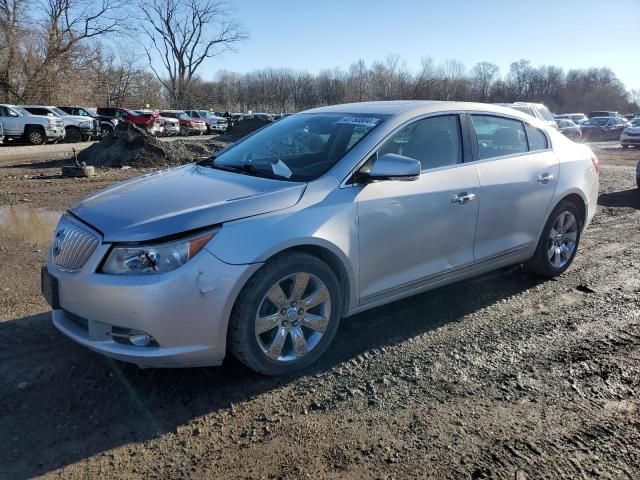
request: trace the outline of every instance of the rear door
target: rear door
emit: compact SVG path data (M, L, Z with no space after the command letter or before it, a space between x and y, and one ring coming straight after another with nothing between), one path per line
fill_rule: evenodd
M559 170L558 159L551 148L549 139L544 132L517 119L497 115L471 114L469 119L475 133L474 151L480 184L480 200L475 246L475 256L478 263L519 255L538 241L538 237L546 218L546 213L554 194Z
M472 264L474 259L473 248L478 209L478 179L475 165L464 163L460 115L452 114L424 118L409 124L390 136L370 161L374 162L378 155L393 153L420 160L422 167L421 176L416 181L386 181L360 186L357 194L360 265L360 299L363 304L413 289Z

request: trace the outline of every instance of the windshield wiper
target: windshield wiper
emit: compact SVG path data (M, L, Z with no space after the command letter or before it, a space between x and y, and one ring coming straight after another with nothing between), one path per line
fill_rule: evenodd
M259 177L282 180L287 180L286 178L269 171L260 169L251 164L235 165L230 165L218 163L215 161L215 157L208 160L204 165L214 168L226 171L246 174Z

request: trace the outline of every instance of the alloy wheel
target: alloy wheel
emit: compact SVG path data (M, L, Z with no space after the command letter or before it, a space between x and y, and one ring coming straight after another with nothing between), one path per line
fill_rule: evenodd
M548 240L548 259L552 266L556 268L562 268L569 262L575 250L576 246L578 231L578 223L574 215L568 211L563 211L558 216L551 227Z
M38 130L34 130L30 133L29 138L31 143L39 145L43 143L43 137L42 133Z
M327 329L331 315L331 296L326 284L315 275L303 272L299 272L284 277L269 288L259 305L255 320L255 337L262 352L271 360L284 363L299 360L317 346Z

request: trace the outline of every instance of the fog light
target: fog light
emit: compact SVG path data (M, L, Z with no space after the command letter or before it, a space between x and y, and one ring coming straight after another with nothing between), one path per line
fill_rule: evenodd
M153 341L152 337L147 334L138 332L132 333L128 337L129 342L134 346L143 347L147 346Z

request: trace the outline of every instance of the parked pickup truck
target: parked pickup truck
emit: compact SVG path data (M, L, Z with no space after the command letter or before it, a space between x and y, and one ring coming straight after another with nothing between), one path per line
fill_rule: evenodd
M34 115L51 116L60 118L63 122L65 130L65 141L73 143L84 141L99 135L99 127L97 122L90 118L70 115L54 106L28 105L21 106L29 112Z
M74 106L58 106L57 108L74 117L82 117L88 120L95 120L97 123L97 133L96 138L100 138L107 134L111 134L115 125L109 120L100 118L97 114L95 109L86 107Z
M40 145L44 144L48 141L58 141L63 139L65 135L64 123L60 117L35 115L18 106L6 104L0 104L0 122L3 128L5 139L23 139L34 145Z

